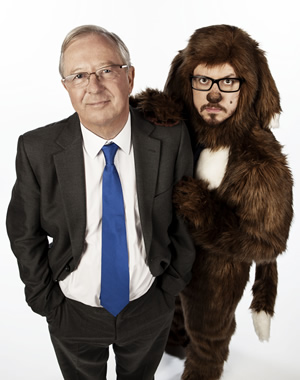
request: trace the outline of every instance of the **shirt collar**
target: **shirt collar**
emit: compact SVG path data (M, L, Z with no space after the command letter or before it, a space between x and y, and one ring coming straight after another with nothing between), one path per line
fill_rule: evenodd
M114 139L110 140L106 140L95 134L86 128L81 124L81 128L83 139L83 146L88 155L92 158L96 157L104 145L113 142L118 145L120 149L124 151L127 154L129 154L131 149L131 118L129 113L128 119L124 127L120 132Z

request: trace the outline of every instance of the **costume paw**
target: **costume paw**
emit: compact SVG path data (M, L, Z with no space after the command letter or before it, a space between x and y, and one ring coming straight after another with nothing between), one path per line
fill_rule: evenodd
M207 189L207 184L203 181L189 177L183 179L175 186L173 196L173 202L175 207L180 215L192 225L198 227L202 225L204 220L204 217L207 211L207 204L209 197L209 193Z
M264 311L257 312L253 311L252 312L252 317L255 330L256 333L260 341L268 341L270 337L270 332L271 318L270 314L269 314Z
M148 88L148 89L130 97L130 105L136 108L142 112L147 120L157 125L168 126L172 126L178 124L182 119L182 106L173 100L167 95L163 92L153 89Z
M279 128L280 124L280 114L278 113L276 113L271 120L268 126L269 129L274 128Z

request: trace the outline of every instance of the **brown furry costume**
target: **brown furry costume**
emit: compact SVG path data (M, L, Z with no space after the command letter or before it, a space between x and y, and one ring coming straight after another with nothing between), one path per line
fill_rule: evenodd
M277 288L277 272L276 257L285 250L292 218L292 177L280 145L269 129L270 120L280 112L279 95L263 52L249 35L237 27L219 25L197 29L186 46L173 60L165 88L164 93L149 90L137 96L134 102L150 118L170 124L179 117L185 118L196 151L199 144L205 145L198 162L205 151L218 152L225 147L229 152L223 178L217 187L210 183L210 179L205 176L197 162L195 178L183 179L175 188L174 201L178 211L187 222L197 248L197 255L193 270L193 279L180 296L184 317L184 326L180 303L178 304L168 344L187 344L184 327L188 335L185 368L182 379L188 380L216 380L221 377L224 363L229 353L229 344L236 327L235 312L249 277L249 272L252 262L256 263L256 273L251 307L256 331L261 340L268 339L269 319L273 315ZM245 80L241 88L237 108L232 116L221 123L212 127L201 118L194 106L191 86L189 77L200 62L212 66L228 63L233 67L237 76ZM175 107L171 108L168 96L177 101Z

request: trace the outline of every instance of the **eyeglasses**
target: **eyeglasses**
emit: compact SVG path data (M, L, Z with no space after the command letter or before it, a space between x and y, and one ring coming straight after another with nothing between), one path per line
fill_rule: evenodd
M244 79L240 78L229 78L231 77L226 78L216 79L216 80L209 77L203 76L190 76L192 88L195 90L200 91L209 91L213 86L215 82L217 84L220 91L230 93L239 91L241 86L244 81Z
M90 73L86 72L81 72L69 75L61 80L66 83L67 86L72 87L80 88L85 87L88 85L91 75L94 74L98 80L107 81L113 80L119 78L122 68L128 68L128 65L122 65L112 64L114 65L105 66L98 69L94 72Z

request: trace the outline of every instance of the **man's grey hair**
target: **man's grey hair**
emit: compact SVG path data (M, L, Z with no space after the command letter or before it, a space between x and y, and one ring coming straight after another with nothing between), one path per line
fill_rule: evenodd
M115 34L108 31L104 28L94 25L84 25L75 28L68 33L64 40L62 44L61 49L59 64L59 72L62 78L64 77L64 53L68 46L75 40L80 37L84 35L93 34L104 36L110 40L116 47L121 58L124 62L121 63L126 65L131 66L131 62L129 50L123 41Z

